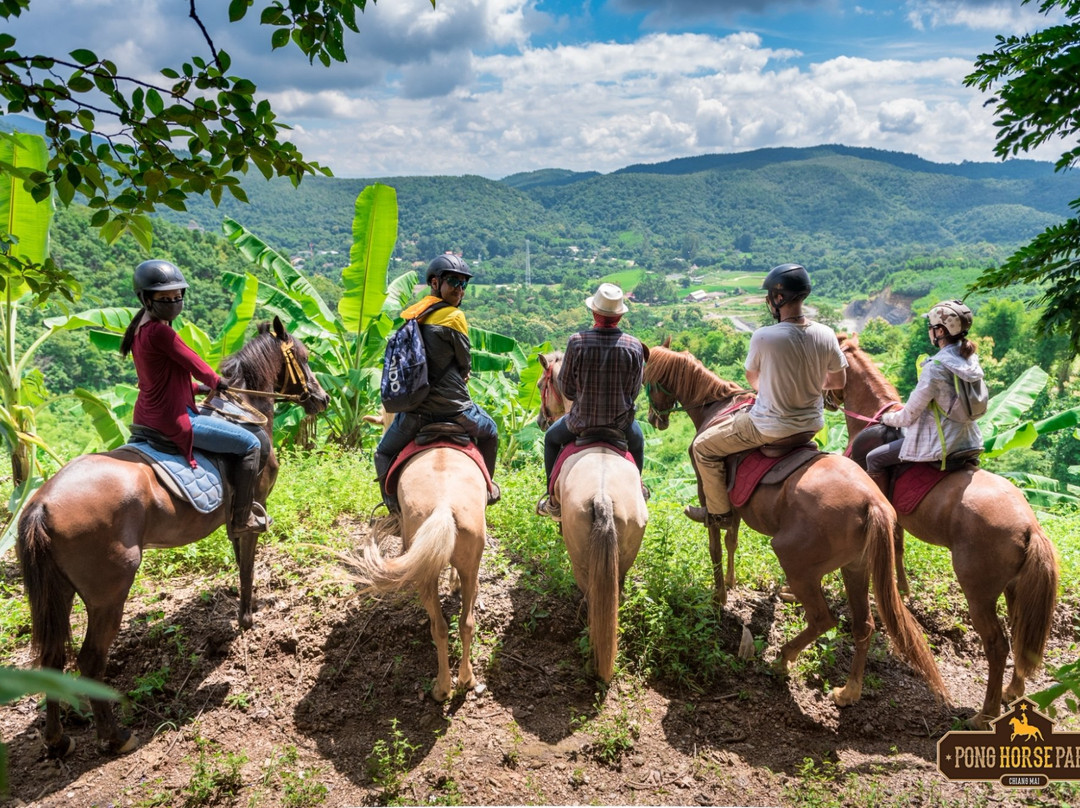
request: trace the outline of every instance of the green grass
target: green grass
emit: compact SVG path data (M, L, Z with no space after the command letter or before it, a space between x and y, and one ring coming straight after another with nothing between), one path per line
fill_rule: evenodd
M645 274L645 270L641 269L627 269L607 274L600 278L600 282L606 282L616 284L626 293L632 292L634 288L641 281Z

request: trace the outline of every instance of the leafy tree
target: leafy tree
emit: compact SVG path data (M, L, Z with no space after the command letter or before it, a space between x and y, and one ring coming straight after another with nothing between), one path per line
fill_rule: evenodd
M1033 33L1008 37L998 36L995 51L978 56L974 71L966 77L965 84L996 93L989 102L996 106L998 132L995 153L1003 159L1036 148L1055 138L1065 139L1070 145L1054 164L1058 172L1071 167L1080 157L1080 147L1075 138L1080 129L1080 85L1076 80L1080 47L1080 0L1039 0L1039 9L1044 15L1056 11L1064 15L1064 22ZM1011 255L1000 267L985 270L973 286L973 290L996 289L1019 283L1047 283L1042 299L1041 327L1048 333L1062 331L1068 334L1072 350L1080 353L1080 313L1074 303L1080 293L1080 219L1074 217L1046 229L1025 246ZM1080 211L1080 197L1069 204L1074 211ZM1034 0L1020 0L1025 5Z
M45 199L54 188L60 201L67 206L80 194L95 211L92 223L110 243L127 231L148 249L151 242L150 212L160 205L183 211L188 196L208 193L216 205L226 191L241 200L247 199L239 179L252 162L265 177L287 177L295 186L307 175L330 171L305 159L296 146L281 136L289 128L278 120L268 100L256 100L256 85L250 79L230 74L232 59L219 48L199 16L196 0L189 0L189 15L205 42L204 52L176 65L163 67L156 83L120 74L114 61L85 47L64 55L22 53L13 35L0 32L0 111L32 115L44 123L52 154L44 170L26 170L0 156L0 173L11 173L28 182L36 199ZM294 45L313 62L317 59L325 66L346 60L345 29L357 31L357 12L365 9L368 0L262 0L259 23L271 27L270 44L273 50ZM31 0L0 0L0 19L9 20L29 12ZM230 24L244 19L255 0L229 0Z

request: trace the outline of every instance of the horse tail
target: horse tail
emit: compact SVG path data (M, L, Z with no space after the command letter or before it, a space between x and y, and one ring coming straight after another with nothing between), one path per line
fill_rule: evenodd
M1027 678L1041 665L1056 605L1059 576L1058 565L1053 546L1034 519L1027 535L1025 559L1016 578L1010 584L1014 596L1010 605L1010 618L1015 671L1018 676Z
M69 616L70 603L74 593L73 586L57 565L50 548L51 541L44 523L44 510L38 503L30 503L20 516L16 548L30 609L32 630L31 643L38 666L63 668L67 650L71 642L71 632Z
M933 692L944 700L948 700L947 689L920 626L901 599L895 576L894 515L879 501L871 501L867 516L868 552L878 611L887 632L903 658L922 675Z
M617 624L619 600L619 558L618 535L613 513L613 502L606 493L597 493L592 500L592 525L588 542L588 615L590 640L593 648L598 675L606 684L613 676L617 649Z
M454 550L457 534L457 524L450 504L440 504L424 521L414 535L408 550L396 558L385 558L372 537L363 555L358 555L350 559L354 580L358 583L362 594L386 594L437 582L442 571L449 563Z

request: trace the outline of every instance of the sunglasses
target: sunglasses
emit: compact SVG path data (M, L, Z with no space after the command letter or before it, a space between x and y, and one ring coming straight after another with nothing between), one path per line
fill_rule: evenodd
M453 288L464 289L468 286L469 279L465 278L451 277L447 277L443 276L442 280Z

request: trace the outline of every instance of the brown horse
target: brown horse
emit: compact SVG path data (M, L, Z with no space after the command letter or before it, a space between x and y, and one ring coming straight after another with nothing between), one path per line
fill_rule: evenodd
M639 474L635 466L610 448L598 445L572 455L564 464L555 485L555 496L562 509L561 530L576 582L587 602L589 633L596 673L603 682L611 682L618 648L618 619L619 595L624 578L639 552L648 517ZM541 424L544 429L568 411L571 403L562 394L557 381L563 358L562 351L538 357L545 371L541 381Z
M449 659L449 629L440 604L439 582L442 571L449 565L456 572L461 591L461 613L459 627L462 649L457 685L461 689L473 688L477 683L471 663L471 647L475 626L474 610L478 591L479 570L486 534L487 483L484 474L470 457L456 448L436 447L415 455L406 462L398 478L398 498L401 509L401 531L403 554L395 559L382 556L373 531L363 553L345 559L363 593L377 595L415 589L429 615L432 638L437 650L438 670L432 693L437 701L447 700L453 691ZM365 420L388 427L394 416L383 411L381 419L365 415Z
M109 649L120 628L124 606L145 549L180 547L204 538L228 521L224 505L205 515L163 487L149 464L132 460L129 454L116 451L82 456L65 465L35 493L20 518L17 548L31 611L33 645L40 666L63 670L71 638L70 613L76 593L86 605L88 627L77 661L81 675L99 680L104 672ZM231 387L296 398L310 415L325 410L328 398L308 367L306 347L294 340L275 317L272 334L268 323L236 354L223 362L220 372ZM240 575L239 624L245 629L252 625L252 587L257 534L229 532ZM110 752L129 752L138 742L128 729L118 727L110 703L91 700L98 737ZM75 743L62 732L58 701L48 699L45 740L51 756L64 756L72 751ZM263 503L276 480L278 465L272 449L258 483L256 498ZM267 439L272 437L273 397L244 397L265 416Z
M971 621L982 641L990 668L982 711L970 723L983 730L1001 711L1002 689L1009 644L996 611L997 600L1004 593L1012 634L1014 674L1004 694L1009 703L1025 693L1025 679L1040 666L1055 610L1059 573L1054 549L1021 492L1006 479L982 469L968 467L951 473L931 490L911 514L898 514L900 528L929 543L946 548L951 552L954 571L967 600ZM868 425L867 421L891 402L900 403L899 394L853 337L841 337L840 345L848 360L847 382L842 392L850 443ZM898 534L897 570L902 573L902 530Z
M830 611L820 584L824 575L840 568L851 614L855 653L847 683L830 694L838 706L850 705L860 698L865 663L874 626L869 599L869 583L873 579L879 613L890 637L900 653L926 680L934 694L947 699L945 686L919 626L900 599L895 580L892 535L895 513L868 476L851 461L839 455L822 454L777 485L759 485L746 504L735 511L751 528L772 537L771 543L792 591L805 608L807 628L782 646L776 665L785 670L804 648L837 623ZM660 430L668 427L668 415L680 402L699 432L715 414L747 391L714 375L688 352L677 353L663 347L652 348L644 371L652 425Z

